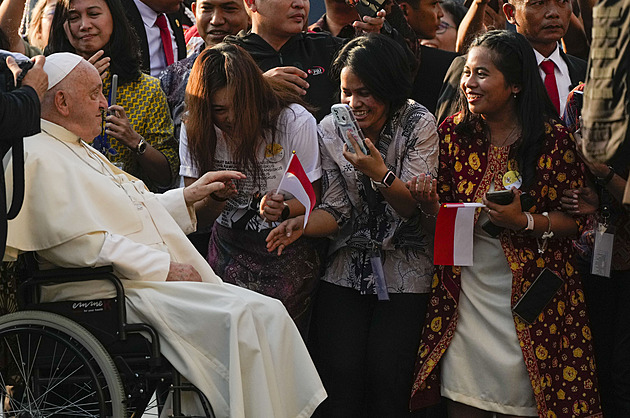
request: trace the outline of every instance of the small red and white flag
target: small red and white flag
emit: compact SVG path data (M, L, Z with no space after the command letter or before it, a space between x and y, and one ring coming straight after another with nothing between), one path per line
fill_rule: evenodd
M294 150L287 168L277 188L277 193L281 193L281 190L285 191L293 195L305 208L304 223L305 228L309 217L309 216L315 205L316 201L315 193L311 183L298 158Z
M473 266L473 239L474 217L476 208L486 206L480 203L449 203L442 205L438 214L436 225L434 244L434 264L439 265L469 266Z

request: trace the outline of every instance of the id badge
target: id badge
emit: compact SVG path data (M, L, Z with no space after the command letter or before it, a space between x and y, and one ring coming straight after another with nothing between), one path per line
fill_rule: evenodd
M613 249L614 233L614 228L610 225L606 226L606 224L596 223L594 227L595 233L593 256L591 264L591 274L606 277L610 277L611 265Z
M371 263L372 271L374 278L375 287L378 299L379 300L389 300L389 297L383 269L382 264L381 258L378 252L376 252L371 255L370 259Z

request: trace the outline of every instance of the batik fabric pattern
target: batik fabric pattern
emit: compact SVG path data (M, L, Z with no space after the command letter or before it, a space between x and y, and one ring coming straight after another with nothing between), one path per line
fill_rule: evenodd
M124 108L132 128L144 138L146 142L165 156L168 162L172 179L176 180L179 170L179 162L178 145L173 136L173 125L165 95L160 86L159 80L143 73L138 79L118 86L116 103ZM92 145L100 151L111 161L130 174L142 180L153 193L166 185L158 185L149 178L140 165L137 153L126 146L116 139L105 134L105 122L103 122L103 132ZM103 93L110 104L111 76L109 73L103 82Z
M511 302L513 307L545 266L556 273L565 281L563 286L533 324L528 325L514 315L514 323L537 404L539 417L601 417L599 398L590 330L581 281L577 272L570 238L549 238L547 249L540 255L536 239L507 229L500 236L502 247L513 274ZM440 158L438 176L438 185L441 202L480 202L493 181L497 190L503 189L502 176L508 170L519 170L516 160L508 158L508 150L490 146L480 123L476 124L470 137L464 140L454 129L461 121L461 115L457 114L446 119L440 127ZM440 401L439 363L453 337L458 319L458 301L461 281L461 268L454 266L441 266L435 275L419 352L410 406L415 410ZM537 163L536 177L528 192L536 202L529 212L538 213L560 210L560 199L565 189L584 186L583 165L577 157L573 140L563 125L546 123L546 134ZM576 219L581 230L582 219ZM488 354L492 354L492 347L488 347Z

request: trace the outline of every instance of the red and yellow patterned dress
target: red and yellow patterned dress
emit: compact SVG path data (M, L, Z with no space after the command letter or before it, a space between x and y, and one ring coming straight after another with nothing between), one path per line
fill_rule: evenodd
M511 301L512 307L546 266L564 279L564 285L532 325L528 325L514 315L514 324L533 391L540 417L597 417L601 416L591 337L581 282L574 265L573 249L570 238L550 238L544 254L539 254L536 238L506 230L500 236L501 246L513 275ZM508 170L518 170L516 160L508 158L509 147L501 148L491 147L483 132L481 124L475 126L471 137L462 142L454 128L460 121L460 114L447 118L438 131L441 137L438 182L441 202L480 202L494 181L497 190L502 189L502 176ZM458 302L461 286L461 267L441 266L434 277L425 326L418 354L415 381L412 389L411 408L417 409L437 403L440 398L440 361L453 337L458 321ZM537 164L536 178L529 191L536 203L530 212L539 213L560 210L560 200L563 190L583 186L583 163L577 159L573 140L567 130L561 125L546 124L546 135ZM487 347L488 355L492 357L493 347Z

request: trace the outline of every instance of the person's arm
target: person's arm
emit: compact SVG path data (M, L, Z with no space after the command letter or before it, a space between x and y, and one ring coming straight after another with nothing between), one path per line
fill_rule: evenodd
M574 13L571 13L568 29L565 35L562 39L562 42L566 53L588 61L590 45L584 26L582 19ZM574 6L578 4L577 2L573 2Z
M474 38L490 28L497 29L505 29L506 18L503 12L503 0L498 0L498 11L493 10L489 5L489 0L474 0L471 4L466 14L462 20L458 28L456 48L456 52L461 53L465 52Z
M24 54L26 51L20 35L19 30L24 10L25 0L3 0L0 4L0 26L9 39L10 51Z

